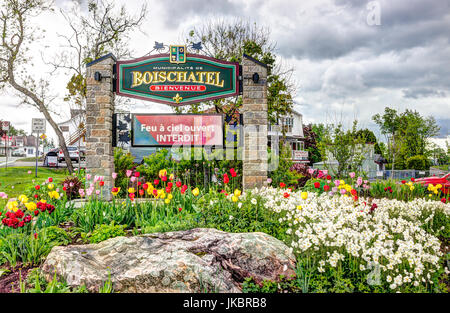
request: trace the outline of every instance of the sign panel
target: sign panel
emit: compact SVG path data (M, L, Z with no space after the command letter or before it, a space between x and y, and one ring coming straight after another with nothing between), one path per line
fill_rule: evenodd
M3 131L8 131L10 126L10 122L8 121L1 121L1 126Z
M170 114L133 114L132 121L132 147L157 147L178 145L199 146L223 146L223 119L222 115L216 115Z
M238 78L239 74L239 64L235 62L229 62L215 59L200 55L186 53L184 46L172 46L169 54L160 54L127 61L117 61L116 68L116 91L118 95L163 103L175 106L239 95L239 90Z
M293 153L293 159L296 160L303 160L308 158L308 151L294 150Z
M43 132L41 133L45 132L46 128L46 120L43 118L32 118L32 132Z

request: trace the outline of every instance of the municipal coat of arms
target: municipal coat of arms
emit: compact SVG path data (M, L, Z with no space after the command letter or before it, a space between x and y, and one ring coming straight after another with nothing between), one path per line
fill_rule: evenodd
M170 63L180 64L181 63L185 63L186 61L186 46L184 45L173 45L171 46L170 47Z

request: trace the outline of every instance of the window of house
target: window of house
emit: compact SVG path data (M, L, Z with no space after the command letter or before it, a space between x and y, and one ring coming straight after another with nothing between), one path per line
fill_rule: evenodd
M303 151L304 149L304 142L302 141L296 141L292 143L292 146L293 150Z
M293 126L293 118L283 118L281 119L282 123L282 126L285 132L292 132Z
M33 154L33 149L26 149L29 151L26 153L30 154Z

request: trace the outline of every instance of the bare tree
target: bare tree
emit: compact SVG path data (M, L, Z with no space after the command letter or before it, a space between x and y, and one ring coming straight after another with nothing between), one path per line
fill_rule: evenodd
M1 6L0 25L1 34L0 57L0 81L1 87L9 86L13 88L22 99L24 103L33 106L39 110L54 130L57 136L61 147L64 153L64 157L69 171L73 173L73 168L63 135L56 122L52 119L50 107L56 96L50 94L49 89L49 81L42 79L37 80L33 77L25 74L25 65L32 60L27 54L29 49L29 45L35 38L36 28L29 25L29 19L52 9L52 3L44 0L1 0Z
M266 27L240 19L236 19L230 22L220 19L218 20L209 20L194 28L184 35L184 39L187 44L191 44L201 42L203 47L202 52L211 57L236 62L240 62L244 53L249 55L268 65L268 117L271 122L276 122L279 116L285 115L291 112L293 103L292 99L298 87L293 76L294 68L276 56L276 44L270 40L270 29ZM240 96L233 101L229 99L222 99L206 102L193 104L187 107L187 110L194 112L199 112L205 108L213 105L217 113L224 112L225 107L232 112L240 105L241 101ZM175 111L182 111L186 109L176 107Z
M112 1L106 0L89 0L87 4L87 11L84 11L78 1L73 1L70 9L66 10L60 10L70 29L70 33L57 35L64 40L64 44L59 53L46 63L52 65L54 71L59 70L64 70L71 77L67 85L68 93L64 99L69 102L70 106L83 110L85 109L86 88L85 73L85 65L90 62L108 53L112 53L119 58L127 58L131 57L132 52L129 47L128 40L131 32L139 28L144 20L147 13L147 6L145 3L135 15L128 14L124 5L117 9ZM116 100L116 105L122 106L127 103L127 98L121 98Z

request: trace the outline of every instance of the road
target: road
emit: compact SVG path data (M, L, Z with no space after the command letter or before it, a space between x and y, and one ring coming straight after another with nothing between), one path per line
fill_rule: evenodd
M8 157L8 167L34 167L35 165L35 161L20 161L21 158L15 157ZM0 157L0 168L2 168L6 167L6 158L4 157ZM66 167L66 162L62 162L57 165L60 167ZM38 167L44 167L42 161L38 161ZM85 167L86 166L85 161L81 161L81 167ZM78 169L78 163L74 162L73 161L73 166Z

